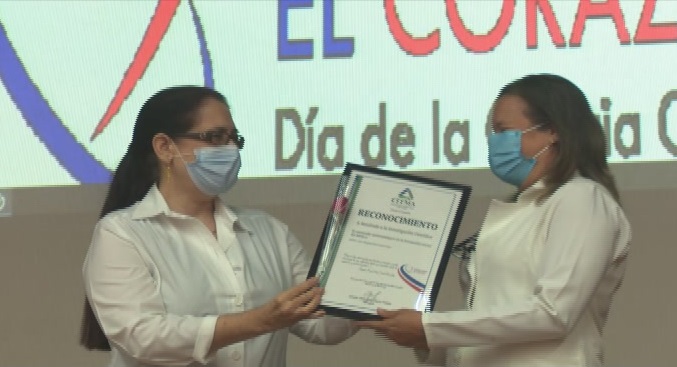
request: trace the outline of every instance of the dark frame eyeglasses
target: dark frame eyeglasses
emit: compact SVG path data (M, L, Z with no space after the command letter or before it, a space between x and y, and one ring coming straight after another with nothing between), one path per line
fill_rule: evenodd
M212 130L200 132L188 132L174 135L177 137L193 139L213 144L224 144L235 143L238 149L242 149L244 145L244 137L238 133L236 129L231 130L224 128L220 128Z

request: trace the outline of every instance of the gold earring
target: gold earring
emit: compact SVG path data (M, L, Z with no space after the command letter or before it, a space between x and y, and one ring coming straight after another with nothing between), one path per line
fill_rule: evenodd
M165 171L165 178L167 182L171 181L172 176L171 167L171 159L170 162L167 163Z

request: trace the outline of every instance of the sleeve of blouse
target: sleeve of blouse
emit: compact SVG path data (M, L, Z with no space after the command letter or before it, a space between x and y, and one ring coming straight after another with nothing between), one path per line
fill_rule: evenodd
M115 226L100 223L96 228L93 239L84 264L83 271L86 293L95 314L106 336L112 344L142 363L181 366L194 362L207 363L211 357L207 355L212 341L217 316L196 317L167 314L159 293L159 285L151 275L152 271L142 257L138 249L122 236L116 234Z
M533 290L533 296L510 305L499 306L479 311L473 310L432 313L423 315L423 323L429 346L469 346L550 339L564 336L573 328L608 269L624 258L629 238L629 229L616 202L603 192L603 188L597 185L580 185L568 189L555 205L551 220L547 223L548 231L538 269L538 278Z
M319 319L313 319L303 320L297 323L290 328L291 332L307 342L326 345L337 344L347 339L356 333L359 329L352 320L345 319L331 316L325 316ZM298 240L292 233L288 231L287 240L294 284L297 284L305 281L309 270L310 264L307 254Z
M450 350L456 352L456 348L444 347L437 347L426 350L418 349L414 349L414 354L418 363L426 365L443 366L447 364L447 356ZM471 280L469 268L469 264L472 259L472 252L465 253L465 251L459 262L459 279L459 284L466 307L470 308L472 301L472 295L470 294Z
M460 260L459 265L459 283L460 287L466 307L470 308L472 304L472 300L473 294L471 294L471 280L469 268L470 261L472 261L472 256L470 253L471 258L464 257Z

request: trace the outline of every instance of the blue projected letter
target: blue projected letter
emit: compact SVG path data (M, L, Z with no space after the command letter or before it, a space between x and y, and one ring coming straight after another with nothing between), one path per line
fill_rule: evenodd
M324 18L323 21L323 49L325 58L331 58L352 57L354 52L354 38L350 37L334 38L334 0L324 0L323 9Z
M289 25L288 18L289 10L295 8L313 8L313 0L278 0L278 60L295 59L313 59L313 41L308 39L294 40L289 40Z

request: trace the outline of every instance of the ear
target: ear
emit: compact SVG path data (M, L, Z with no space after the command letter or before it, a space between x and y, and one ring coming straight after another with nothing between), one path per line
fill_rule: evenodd
M550 129L550 142L553 144L557 143L559 139L557 132L556 132L552 129Z
M163 164L170 164L176 154L176 149L171 138L167 135L163 133L158 133L153 137L152 142L153 149L156 156L159 161Z

